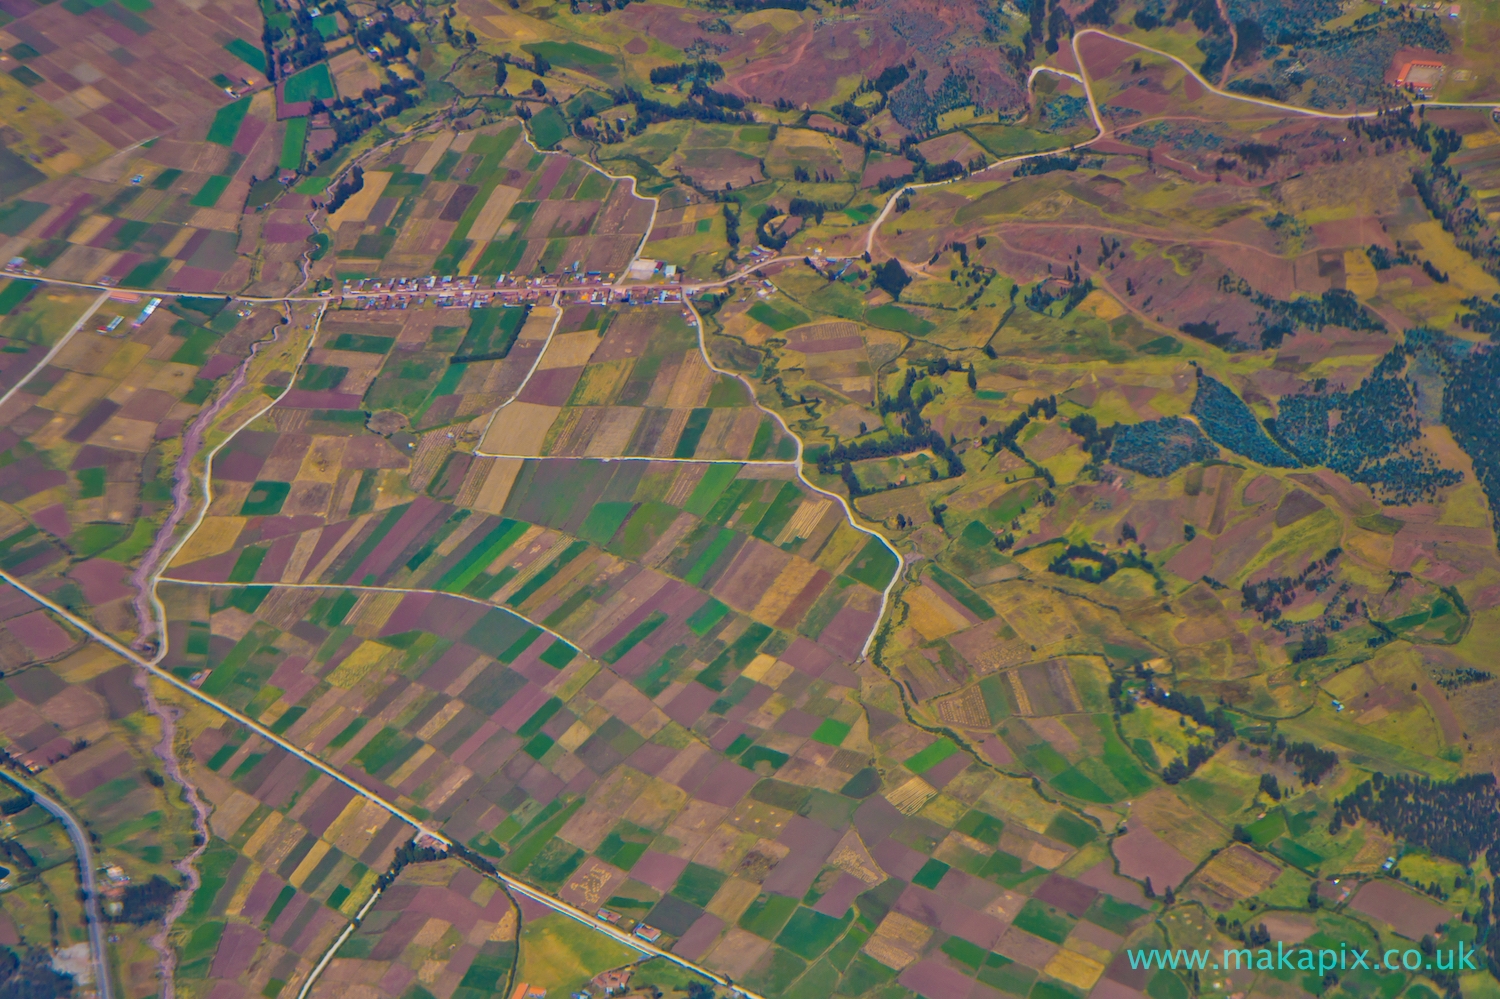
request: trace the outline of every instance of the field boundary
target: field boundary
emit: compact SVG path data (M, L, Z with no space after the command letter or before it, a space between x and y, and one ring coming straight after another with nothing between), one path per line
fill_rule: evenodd
M1074 60L1080 70L1076 73L1046 64L1033 67L1027 78L1028 95L1037 75L1046 71L1078 82L1083 86L1098 135L1072 146L1068 150L1088 148L1111 134L1102 120L1079 46L1079 38L1091 35L1098 35L1172 61L1211 93L1222 98L1254 104L1291 115L1346 121L1380 117L1386 109L1345 112L1327 112L1224 90L1207 80L1187 62L1172 54L1098 28L1084 28L1070 39ZM1025 154L999 160L971 173L946 180L907 185L893 190L879 214L871 223L863 251L872 254L880 226L885 222L899 197L912 191L951 184L975 178L991 170L1027 160L1059 154L1060 149L1047 152ZM1412 106L1482 109L1500 109L1500 102L1456 102L1426 101Z
M413 815L363 785L330 764L288 742L254 720L223 704L143 657L116 639L75 615L1 569L0 578L127 660L190 697L243 725L347 787L363 798L383 808L422 834L447 847L455 845L452 839L429 828ZM673 953L634 937L573 906L507 874L484 871L486 875L527 897L643 953L662 958L729 988L748 999L768 999L735 984L725 977Z
M745 387L753 404L771 417L796 444L795 475L811 491L833 499L839 503L850 526L857 531L879 540L896 559L896 568L882 593L880 609L871 630L862 646L860 655L856 662L864 662L888 612L891 595L902 575L905 560L889 539L882 534L859 523L849 502L843 495L820 487L809 480L804 471L804 441L789 426L779 413L761 404L749 380L739 373L718 367L711 358L707 347L704 321L694 305L685 298L684 303L692 313L698 333L699 349L707 366L716 373L736 379Z

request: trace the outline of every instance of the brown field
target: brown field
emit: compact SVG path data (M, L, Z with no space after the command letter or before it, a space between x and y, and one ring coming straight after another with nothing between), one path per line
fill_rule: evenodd
M1112 849L1119 862L1119 870L1127 876L1142 881L1149 877L1159 892L1167 886L1178 887L1193 869L1194 864L1143 825L1132 823L1127 833L1113 841Z
M1206 887L1231 900L1248 898L1268 888L1281 872L1278 865L1240 844L1235 844L1212 859L1198 874L1198 881Z
M1002 617L968 630L950 639L950 643L974 668L980 676L1023 663L1032 656L1029 644L1019 638Z
M975 728L987 728L991 725L981 692L977 686L966 688L963 693L943 700L937 705L938 715L946 723Z
M1452 917L1438 905L1387 880L1378 880L1367 883L1358 890L1349 904L1351 908L1389 924L1400 934L1412 940L1419 940L1424 935L1435 932L1435 927Z

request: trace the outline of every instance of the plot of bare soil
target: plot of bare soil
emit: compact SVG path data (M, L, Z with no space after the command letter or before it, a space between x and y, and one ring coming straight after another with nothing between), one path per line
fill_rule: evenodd
M1364 885L1351 900L1350 907L1389 924L1399 933L1413 940L1419 940L1423 935L1434 933L1437 926L1450 918L1449 914L1439 906L1389 881L1379 880Z
M1122 874L1143 881L1150 877L1154 889L1158 891L1179 885L1193 870L1194 864L1141 823L1136 822L1131 824L1126 834L1114 840L1112 847Z

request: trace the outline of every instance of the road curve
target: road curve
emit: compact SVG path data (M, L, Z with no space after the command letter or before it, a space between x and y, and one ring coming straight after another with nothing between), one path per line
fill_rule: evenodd
M1081 69L1084 64L1078 49L1078 40L1087 35L1100 35L1112 40L1175 62L1209 91L1220 97L1255 104L1288 114L1339 120L1376 118L1387 109L1346 112L1328 112L1225 90L1210 82L1188 63L1172 54L1098 28L1085 28L1076 32L1071 41L1075 59ZM1426 105L1449 107L1480 108L1500 108L1500 102L1456 102L1424 101L1410 106L1419 107Z
M3 779L33 798L36 804L62 822L78 856L82 885L85 895L84 904L99 999L114 999L102 923L98 905L97 871L88 836L74 816L61 803L5 773Z
M881 533L858 523L851 499L847 499L841 494L816 485L806 475L804 465L804 443L801 437L792 431L780 413L761 404L750 381L740 373L717 366L710 357L706 342L706 332L703 318L694 305L685 299L685 303L692 315L697 332L699 349L705 364L717 374L735 379L745 388L753 405L771 417L796 444L794 463L796 477L810 490L834 500L842 507L847 522L854 530L879 540L896 560L896 568L882 595L880 610L862 647L858 662L867 658L887 612L893 590L900 579L904 565L903 556L890 540Z

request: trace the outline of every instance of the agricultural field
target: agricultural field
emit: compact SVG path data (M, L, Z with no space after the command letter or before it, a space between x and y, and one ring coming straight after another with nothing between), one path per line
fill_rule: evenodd
M152 298L130 292L96 293L14 279L3 292L18 302L0 326L11 333L7 356L37 360L50 347L58 352L27 381L16 380L5 403L8 481L3 496L5 570L46 586L55 597L113 633L134 634L139 624L130 577L148 553L173 501L172 486L184 434L199 433L223 404L223 390L250 354L250 345L286 321L275 308L227 307L226 299L194 297ZM77 330L62 343L56 327Z
M577 305L559 319L528 380L515 398L496 412L476 450L476 455L609 457L626 456L788 463L795 455L795 444L768 415L754 407L742 384L710 370L698 349L696 329L676 310L635 308L601 313L591 309L579 320Z
M173 864L194 849L193 813L164 776L162 761L153 753L160 735L131 667L125 660L12 588L0 608L0 658L6 676L0 690L0 729L6 733L7 762L14 768L5 781L0 812L0 944L31 960L16 977L38 988L66 986L68 974L86 982L94 977L74 847L63 825L30 796L35 789L84 818L96 862L114 873L101 875L101 911L114 941L114 965L122 988L147 995L157 982L158 959L150 944L179 876Z
M1148 999L1500 995L1497 677L1500 627L1500 91L1496 3L1388 8L1271 1L1002 4L468 0L448 5L132 0L0 3L0 996L90 995L102 959L114 999L452 999L629 996L660 999ZM1474 950L1475 968L1141 967L1141 947ZM54 798L87 834L105 925L97 954L69 829L29 793Z
M364 170L363 187L328 217L332 252L321 267L340 277L424 276L432 273L493 278L502 274L567 274L579 278L587 274L614 276L623 273L644 240L653 211L652 203L635 195L632 181L616 179L570 155L541 153L516 122L459 133L442 132L405 143L387 157L374 159Z

